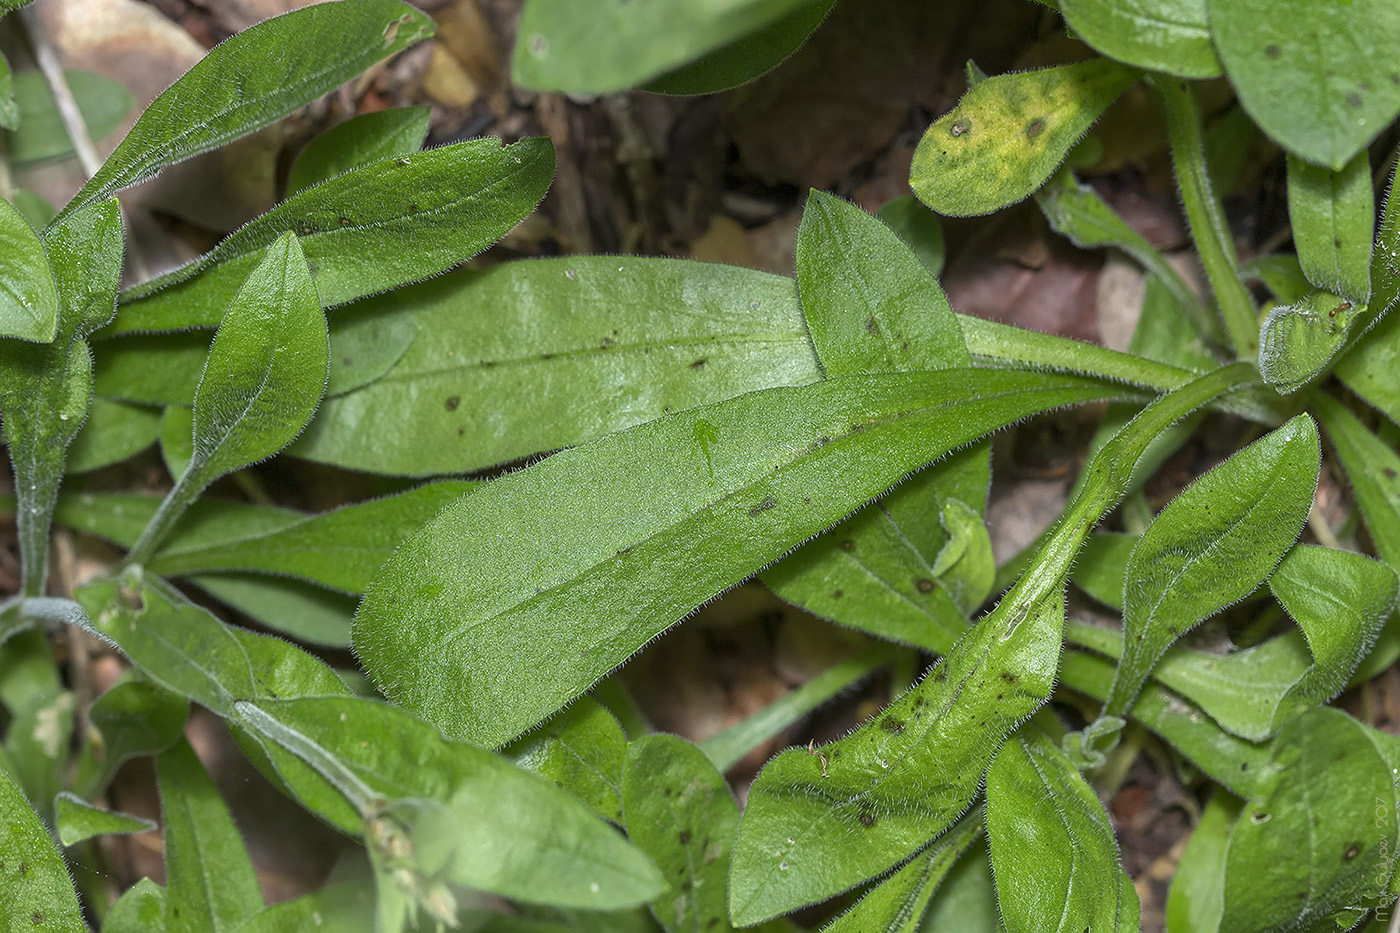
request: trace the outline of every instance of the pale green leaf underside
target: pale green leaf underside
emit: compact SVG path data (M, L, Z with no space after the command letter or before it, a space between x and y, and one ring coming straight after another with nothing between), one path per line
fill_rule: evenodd
M1220 75L1220 65L1212 45L1206 14L1206 0L1059 0L1059 9L1072 29L1099 52L1126 63L1187 78L1207 78Z

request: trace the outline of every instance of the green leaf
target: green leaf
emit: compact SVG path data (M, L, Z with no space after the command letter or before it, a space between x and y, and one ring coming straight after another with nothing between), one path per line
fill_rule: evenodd
M606 0L585 6L565 0L529 0L521 14L511 66L513 83L526 88L586 94L601 94L636 87L696 61L708 53L719 53L724 58L701 76L729 77L736 52L725 48L768 27L775 27L780 37L792 30L790 16L810 15L814 0L724 0L698 5L682 0L670 0L638 7L625 0ZM663 81L657 89L675 93L693 93L694 74L679 76L674 87ZM779 59L765 58L764 71ZM739 50L753 52L748 45Z
M341 695L347 690L331 669L311 655L277 637L241 630L218 621L211 613L153 582L100 580L81 587L76 594L96 633L116 644L145 677L169 691L199 703L223 718L234 718L234 702L270 696Z
M545 777L574 796L604 818L617 823L622 823L622 770L624 757L628 754L628 743L616 718L602 705L590 697L585 696L531 732L504 748L503 753L521 767Z
M108 834L140 833L155 829L157 825L154 821L93 806L72 793L64 792L58 795L55 802L56 817L59 839L64 846L71 846L86 839Z
M1171 882L1166 905L1166 919L1169 928L1214 933L1218 931L1223 909L1225 861L1230 829L1240 813L1241 802L1223 792L1217 791L1212 793L1181 855L1180 862Z
M14 101L24 118L18 126L7 126L12 132L5 134L9 157L13 164L21 166L74 155L73 147L46 80L39 70L26 70L14 74ZM134 103L131 93L119 83L101 75L85 71L64 71L64 77L74 98L90 138L98 142L120 127Z
M166 930L196 933L217 933L233 930L264 907L255 869L223 799L186 740L181 740L156 758L156 770L162 806L162 823L167 879Z
M1260 280L1273 295L1276 300L1285 304L1294 304L1316 291L1304 274L1297 256L1289 253L1258 256L1241 265L1240 270L1242 278Z
M194 454L193 437L193 412L191 408L179 406L169 406L162 413L159 425L159 450L167 471L172 477L180 477L187 471Z
M1042 374L947 370L935 373L850 377L802 387L762 391L609 435L492 482L444 511L400 547L375 580L355 618L354 641L360 661L396 701L428 717L451 735L494 746L513 738L551 713L700 604L740 581L920 466L993 429L1036 411L1104 396L1112 390L1075 378ZM637 509L638 502L665 503L665 508Z
M1372 255L1370 278L1371 287L1370 316L1373 330L1357 342L1353 351L1341 356L1334 371L1347 386L1394 421L1400 421L1400 382L1395 375L1400 369L1400 316L1392 313L1400 302L1400 189L1393 171L1386 201L1385 210Z
M464 885L526 902L607 910L638 904L659 895L664 883L653 865L578 801L493 753L465 743L445 740L437 730L401 709L376 700L345 697L239 703L241 720L265 739L279 743L353 798L366 791L370 796L351 803L374 807L365 811L367 844L378 850L391 839L400 843L386 857L414 876L420 891L440 882Z
M268 627L303 642L344 649L350 645L351 622L358 599L297 580L249 573L211 573L191 575L187 580L225 604L247 615Z
M324 182L353 169L383 159L412 155L421 149L429 129L430 113L428 107L409 107L370 112L356 116L325 131L312 140L299 154L289 170L286 191L288 197L305 189Z
M0 271L0 339L12 338L46 344L54 340L58 325L59 301L53 273L39 237L22 215L7 201L0 197L0 252L6 256L6 261Z
M845 738L817 749L788 749L769 762L751 788L735 847L730 884L730 914L737 925L749 925L844 891L907 858L954 821L973 799L1004 735L1045 701L1053 686L1065 609L1062 597L1054 592L1030 606L1008 597L945 656L919 686L899 697L873 720Z
M1102 58L1053 68L994 76L975 85L960 101L956 108L936 121L925 133L913 158L909 183L918 197L940 214L959 216L986 214L1026 198L1046 181L1064 159L1068 151L1107 107L1140 76L1140 71Z
M1011 933L1026 931L1138 930L1140 907L1132 882L1120 864L1111 822L1096 793L1057 744L1034 726L1025 726L1003 744L986 775L986 811L987 833L1002 919Z
M1310 162L1339 171L1400 113L1400 73L1393 59L1393 50L1400 41L1400 8L1388 0L1354 0L1345 4L1318 4L1308 0L1207 0L1210 27L1221 62L1241 104L1261 129L1291 153Z
M16 188L12 191L11 200L14 206L25 218L36 231L42 230L56 216L57 212L43 197L29 190Z
M1385 904L1399 840L1396 815L1400 802L1395 773L1400 764L1400 739L1367 727L1336 709L1318 708L1290 722L1272 745L1269 769L1246 804L1230 836L1225 862L1223 932L1320 927L1332 915L1347 908Z
M188 523L180 526L188 530L182 535L179 528L148 564L151 570L168 576L213 571L250 571L291 576L350 593L360 593L402 540L477 484L460 481L441 481L390 497L348 506L287 525L279 514L273 517L282 528L251 527L245 530L214 526L205 534L192 533Z
M89 724L96 730L100 740L89 740L84 747L73 784L85 798L94 799L104 790L121 765L133 757L158 753L168 748L180 737L188 715L188 703L185 698L145 681L123 678L94 700L87 714Z
M373 383L392 370L417 339L418 329L416 318L411 312L395 309L396 313L385 313L382 305L371 303L342 310L331 317L330 332L330 371L326 394L328 398L345 394Z
M953 827L894 873L881 881L852 907L823 928L823 933L916 933L920 930L930 902L963 854L977 842L985 826L981 809L963 816Z
M214 339L193 403L193 457L128 558L133 562L145 561L173 522L208 485L221 476L271 456L294 439L314 413L326 386L328 359L328 340L325 320L302 250L294 234L286 234L270 247L238 291Z
M1140 536L1115 533L1100 533L1093 536L1087 541L1076 562L1072 577L1073 582L1096 600L1111 608L1121 610L1123 605L1123 592L1128 562Z
M1110 246L1122 250L1143 266L1170 294L1180 309L1173 317L1173 336L1180 345L1178 317L1184 313L1203 337L1218 334L1218 324L1180 274L1163 255L1140 234L1127 225L1092 188L1079 182L1071 171L1063 169L1035 194L1036 201L1052 228L1082 248ZM1178 364L1182 360L1168 360Z
M1311 165L1295 156L1288 156L1288 202L1294 242L1301 266L1309 281L1319 289L1336 294L1358 306L1369 302L1371 291L1370 273L1375 209L1368 156L1363 150L1338 171Z
M920 929L922 933L940 933L945 930L956 930L962 933L1003 933L1004 928L1000 921L989 857L985 846L975 846L958 859L950 871L938 897L931 904Z
M323 929L337 933L374 933L375 895L373 887L360 880L339 880L291 900L272 905L252 917L238 928L238 933L295 933L306 930Z
M1213 47L1207 20L1206 0L1059 0L1059 8L1066 21L1078 36L1098 51L1125 63L1186 78L1206 78L1219 76L1221 68Z
M973 558L960 565L947 549L966 545L980 522L990 480L989 447L979 445L955 455L898 488L874 508L858 514L802 548L765 574L764 580L781 597L818 614L901 641L926 645L928 638L962 631L964 610L980 604L989 587L970 582L987 567ZM799 231L797 261L799 289L812 340L826 375L945 369L970 363L962 332L936 280L893 232L858 208L815 190L810 196ZM939 519L947 516L964 533L955 540ZM926 634L930 617L939 631Z
M8 61L4 55L0 53L0 128L7 130L14 130L19 126L21 114L14 97L14 77ZM2 10L4 4L0 4Z
M11 777L4 769L0 769L0 822L5 828L0 840L0 899L12 921L27 920L33 927L78 933L86 931L75 891L65 863L41 821Z
M946 256L946 250L941 223L938 217L912 194L891 199L878 210L876 216L899 236L932 275L937 276L942 272Z
M772 23L711 52L707 52L691 63L647 81L645 90L667 94L704 94L726 90L754 80L777 66L798 50L821 23L834 5L834 0L809 0Z
M161 410L127 403L95 397L90 400L88 417L68 450L66 469L69 474L90 471L125 460L150 446L158 437Z
M124 291L121 312L110 333L216 326L243 279L271 243L291 232L301 238L322 305L330 308L441 273L495 242L531 211L543 197L553 173L554 153L547 138L529 138L504 147L495 139L479 139L371 163L293 196L223 240L213 251L176 270Z
M275 121L349 80L376 62L434 34L433 22L424 14L397 0L359 0L353 3L320 4L269 19L235 35L217 46L151 103L114 152L59 216L63 216L155 175L163 167L220 146Z
M143 877L134 885L126 890L104 917L101 933L163 933L166 929L166 902L165 889L155 883L149 878Z
M651 902L652 913L669 933L698 930L729 930L726 896L730 848L739 819L739 810L722 775L698 748L676 735L656 734L637 739L628 747L621 774L622 802L629 839L658 866L670 889Z
M477 469L570 445L658 417L771 386L809 383L820 377L791 279L744 269L682 260L617 257L575 257L503 264L481 271L454 273L361 305L367 318L412 313L419 331L413 344L385 378L327 402L292 454L335 465L396 474L428 475Z
M1159 514L1138 542L1129 561L1124 610L1125 654L1103 715L1119 716L1128 709L1156 663L1175 640L1208 616L1248 595L1268 577L1298 536L1312 503L1321 462L1317 429L1311 418L1301 414L1191 484Z

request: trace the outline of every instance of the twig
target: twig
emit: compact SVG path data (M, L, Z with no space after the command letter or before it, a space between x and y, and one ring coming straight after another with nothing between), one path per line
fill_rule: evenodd
M24 7L18 11L34 52L36 61L54 99L58 113L86 178L91 179L102 164L53 46L32 8Z

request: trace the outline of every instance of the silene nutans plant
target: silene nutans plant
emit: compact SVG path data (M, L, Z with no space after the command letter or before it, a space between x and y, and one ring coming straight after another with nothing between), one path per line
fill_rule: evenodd
M470 138L424 148L431 114L420 107L362 113L294 152L278 202L189 262L154 276L132 268L121 193L176 163L269 127L436 33L433 18L399 0L334 0L279 15L230 36L156 98L61 207L11 184L10 167L59 126L62 152L92 129L59 108L66 78L1 63L0 414L14 481L0 508L13 526L15 588L0 604L0 928L17 931L726 931L1392 930L1400 887L1400 720L1394 712L1400 543L1400 195L1392 184L1400 141L1400 3L1374 0L1025 0L1046 39L1034 64L989 75L969 61L957 106L921 124L907 188L876 215L821 189L805 196L791 277L694 259L589 254L466 263L532 215L556 177L549 138ZM681 97L751 87L862 0L524 0L510 60L514 87L584 102L634 90ZM618 671L642 649L745 580L842 633L850 652L698 742L656 729ZM1144 280L1140 312L1122 350L955 312L940 284L944 230L966 238L1021 202L1072 250L1133 264ZM1052 412L1091 427L1058 435L1076 477L1063 510L1018 553L996 560L988 520L994 434ZM1089 173L1115 131L1115 102L1135 103L1135 134L1158 140L1190 246L1168 258L1110 204ZM286 801L286 846L310 824L339 847L335 865L284 898L269 896L230 804L225 766ZM1184 824L1165 872L1129 871L1114 796L1144 759L1179 788ZM1273 179L1287 217L1245 261L1222 196L1247 172ZM336 507L277 505L264 486L269 457L346 479ZM814 729L814 711L871 682L878 698L835 739ZM106 542L110 559L80 579L57 565L73 536ZM159 821L117 806L115 782L135 773L158 790ZM198 724L220 724L241 755L195 755ZM114 852L156 853L138 881L117 880ZM0 0L13 36L36 33L35 8ZM94 690L90 661L100 654L122 672Z

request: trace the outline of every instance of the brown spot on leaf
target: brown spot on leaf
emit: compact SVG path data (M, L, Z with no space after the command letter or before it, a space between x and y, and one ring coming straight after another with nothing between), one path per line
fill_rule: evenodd
M919 592L927 594L933 591L934 587L933 581L927 578L919 578L915 580L915 585Z
M444 404L447 411L456 411L460 404L460 396L453 396L448 398L447 398Z
M950 127L949 134L955 138L961 137L971 131L971 122L965 118L954 122Z
M1045 118L1038 118L1026 126L1024 133L1027 139L1033 141L1044 132L1046 123Z
M1266 57L1272 60L1277 60L1281 55L1281 50L1279 46L1275 44L1271 44L1266 47L1265 52Z

